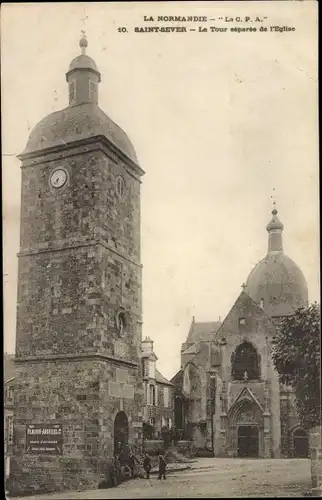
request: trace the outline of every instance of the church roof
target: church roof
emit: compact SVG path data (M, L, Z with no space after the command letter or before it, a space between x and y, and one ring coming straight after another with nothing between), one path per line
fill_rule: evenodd
M167 379L156 369L155 372L155 379L157 383L162 383L160 384L168 385L172 386L173 384Z
M15 355L13 354L4 353L4 359L3 357L4 363L3 369L4 373L4 382L6 382L10 380L15 377L15 368L14 361Z
M200 349L198 344L198 346L195 344L191 344L186 350L182 351L182 354L195 354L199 353Z
M93 59L86 54L88 42L84 33L79 43L82 53L71 61L66 77L69 88L69 107L50 114L41 120L31 132L25 149L22 155L32 153L94 137L104 137L128 158L137 164L137 157L133 146L126 133L98 107L98 85L101 80L101 76Z
M72 60L70 64L69 71L71 71L77 69L92 69L92 70L97 72L99 70L98 69L95 62L92 58L85 54L80 54Z
M277 316L283 316L291 314L299 307L304 305L308 299L308 293L306 281L300 268L287 256L283 253L277 253L275 254L269 254L257 264L248 277L245 290L254 301L259 304L263 298L265 313L272 317Z
M120 151L137 164L137 157L133 146L126 133L105 114L98 106L93 103L84 103L74 106L69 106L64 109L50 114L41 120L32 131L23 154L30 153L64 144L67 144L96 136L104 136L120 150Z
M182 386L183 378L183 371L181 368L171 379L171 383L175 385L177 384L181 384Z
M186 342L189 343L201 341L208 341L212 340L215 334L221 325L221 321L205 322L195 322L193 318L190 328Z
M308 293L307 284L301 269L283 252L282 234L284 226L277 216L278 212L274 205L272 212L272 217L266 228L269 234L268 239L268 250L267 254L255 267L251 272L248 277L245 290L250 297L258 304L262 303L265 313L271 317L276 317L285 316L293 313L297 308L305 306L308 301Z

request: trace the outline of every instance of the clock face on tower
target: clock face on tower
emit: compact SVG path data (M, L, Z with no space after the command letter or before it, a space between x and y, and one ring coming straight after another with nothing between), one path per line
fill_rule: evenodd
M56 169L51 175L50 179L50 183L53 188L61 188L66 183L67 179L67 174L65 170L63 169Z

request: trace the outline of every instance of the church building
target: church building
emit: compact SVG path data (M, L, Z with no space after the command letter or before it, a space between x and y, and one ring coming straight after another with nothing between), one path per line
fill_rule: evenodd
M272 458L299 456L308 456L308 436L300 426L295 407L294 395L290 388L281 385L271 357L272 345L278 323L298 308L308 304L308 291L306 281L299 267L284 253L282 240L283 226L274 205L271 219L267 226L268 236L268 252L250 273L242 291L223 322L198 323L193 319L186 341L181 347L181 368L171 381L176 387L175 419L177 427L184 429L186 438L192 440L197 448L211 450L215 456Z
M139 165L134 148L126 134L99 106L99 90L101 75L93 59L86 54L87 41L84 36L80 41L81 53L72 60L66 75L69 104L66 108L46 116L31 132L25 149L21 155L21 221L18 272L18 294L15 362L14 447L10 470L11 482L16 494L85 487L97 487L106 472L107 462L127 444L134 449L141 443L144 399L141 360L142 327L140 237L140 188L143 171Z

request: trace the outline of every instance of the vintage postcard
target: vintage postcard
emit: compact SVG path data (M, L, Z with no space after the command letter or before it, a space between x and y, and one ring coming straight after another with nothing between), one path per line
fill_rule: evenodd
M316 1L298 1L3 3L1 11L2 178L3 224L5 484L7 497L64 498L263 497L321 495L320 324L317 47L318 19Z

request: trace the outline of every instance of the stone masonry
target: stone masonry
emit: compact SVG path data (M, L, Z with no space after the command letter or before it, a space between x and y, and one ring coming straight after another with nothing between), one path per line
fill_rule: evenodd
M67 78L69 83L76 81L76 102L70 90L70 106L59 112L60 120L54 112L37 125L30 136L26 150L20 157L22 164L20 248L18 270L18 302L17 309L14 454L11 466L11 484L15 494L92 486L97 487L109 461L114 455L116 417L121 411L129 426L124 439L133 447L140 446L142 439L143 388L140 358L142 314L141 305L140 220L140 177L144 174L137 162L133 148L124 132L97 107L97 91L77 95L77 89L91 87L93 72L98 83L101 77L93 60L83 55L88 41L81 39L82 54L72 61ZM61 455L29 454L26 449L26 424L61 424L63 428L63 447ZM58 188L51 183L51 175L63 171L66 181Z

